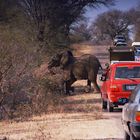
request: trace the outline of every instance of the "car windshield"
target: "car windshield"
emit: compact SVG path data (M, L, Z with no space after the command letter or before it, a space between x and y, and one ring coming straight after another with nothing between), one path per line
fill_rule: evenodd
M124 37L117 37L117 39L121 39L124 40Z
M130 79L128 78L140 78L140 66L136 66L134 67L118 67L116 68L115 77L116 78L126 79L126 78Z

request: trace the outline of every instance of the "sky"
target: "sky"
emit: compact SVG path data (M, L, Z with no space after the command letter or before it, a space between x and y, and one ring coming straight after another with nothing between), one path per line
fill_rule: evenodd
M86 13L86 17L88 17L90 22L93 21L94 21L94 20L97 16L97 15L102 13L111 9L116 9L124 11L126 11L132 8L137 6L139 1L140 4L140 0L116 0L115 6L109 7L109 8L102 6L96 9L91 9L93 8L88 9L88 11Z

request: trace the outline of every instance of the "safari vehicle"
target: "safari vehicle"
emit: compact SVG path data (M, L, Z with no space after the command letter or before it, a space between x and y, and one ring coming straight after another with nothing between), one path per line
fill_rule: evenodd
M111 63L118 61L116 62L121 61L134 61L135 59L135 49L132 47L123 47L120 46L116 47L111 47L108 49L109 53L109 54L110 63L113 64Z
M135 62L134 59L134 49L131 47L113 47L109 49L110 64L108 67L102 75L101 79L103 82L102 86L101 87L102 105L103 110L104 109L106 109L110 112L114 111L114 107L118 107L119 105L123 105L128 101L129 95L130 97L132 90L137 86L135 85L140 84L140 62Z
M115 45L119 42L126 42L126 37L125 39L124 35L116 35L114 39L114 45Z
M140 62L130 61L132 62L118 62L111 64L109 68L107 69L106 74L104 74L101 78L101 79L103 82L102 86L101 87L102 105L103 110L104 109L106 109L110 112L112 112L114 109L114 107L118 107L119 105L123 105L128 102L128 99L131 94L132 90L134 90L137 85L140 84Z

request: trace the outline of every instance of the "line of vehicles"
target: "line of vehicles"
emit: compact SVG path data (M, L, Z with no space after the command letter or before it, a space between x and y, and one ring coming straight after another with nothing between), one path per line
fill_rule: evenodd
M101 87L102 107L104 109L108 111L109 112L113 112L115 108L121 106L119 105L123 105L122 118L122 122L124 127L125 133L125 140L140 140L140 42L133 42L131 47L128 47L125 42L125 39L121 36L122 37L118 36L114 39L114 46L109 48L109 51L110 63L104 71L101 77L101 81L103 81L103 83Z

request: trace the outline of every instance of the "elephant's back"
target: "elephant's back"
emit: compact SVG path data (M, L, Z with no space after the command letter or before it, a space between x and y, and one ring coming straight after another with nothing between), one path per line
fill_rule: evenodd
M98 59L95 55L87 54L86 54L82 55L82 56L77 58L77 61L81 61L91 63L95 62L94 63L98 62L96 63L100 63Z
M83 63L81 64L85 65L86 69L89 69L87 70L92 69L97 69L97 71L100 66L101 68L101 65L98 59L95 55L87 54L83 55L81 57L77 58L77 63Z
M90 57L94 55L89 54L85 54L79 57L77 57L77 60L82 60L86 59L86 60L90 58Z
M90 54L85 54L79 57L77 57L78 60L82 59L80 60L87 59L91 59L89 58L93 59L97 59L98 58L94 55Z

